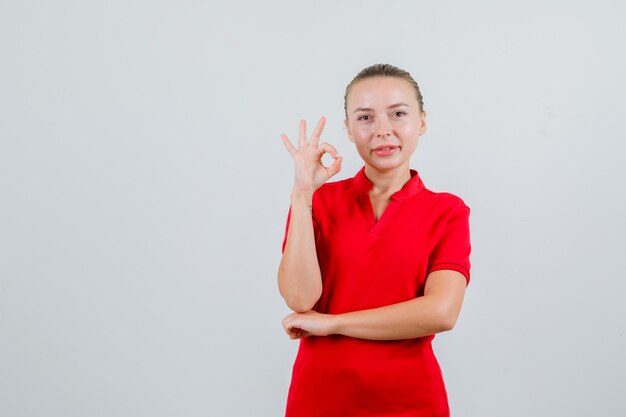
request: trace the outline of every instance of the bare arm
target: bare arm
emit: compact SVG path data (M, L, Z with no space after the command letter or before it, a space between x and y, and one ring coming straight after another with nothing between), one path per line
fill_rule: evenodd
M278 279L279 291L289 307L294 311L302 313L311 309L322 294L322 280L316 251L314 231L312 221L312 199L314 191L340 170L342 159L331 145L324 143L319 145L319 140L326 120L322 116L308 144L306 137L306 122L300 121L299 148L297 149L292 145L286 135L281 136L287 149L294 159L295 165L295 178L291 196L291 211L284 251L278 270ZM325 167L321 162L322 155L328 151L335 160L330 167Z
M440 270L430 273L427 279L423 296L407 301L374 309L357 311L338 315L328 315L310 311L302 314L292 313L283 320L284 329L293 340L311 335L324 336L332 334L339 334L357 338L373 340L394 340L415 338L430 335L453 329L461 309L466 287L466 279L461 273L451 270Z
M321 295L322 287L321 274L317 256L311 212L311 198L296 191L292 192L290 217L285 247L278 271L279 291L289 307L296 312L304 312L311 309Z

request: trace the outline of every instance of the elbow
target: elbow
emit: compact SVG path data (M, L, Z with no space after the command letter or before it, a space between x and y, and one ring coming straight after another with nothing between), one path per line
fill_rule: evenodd
M456 323L456 318L448 316L449 317L444 317L441 319L440 326L440 332L444 332L452 330L455 327Z
M314 305L314 302L313 304L294 301L288 302L290 301L285 300L287 305L290 309L296 313L304 313L312 309Z
M307 312L313 308L321 296L322 292L322 286L321 279L308 279L298 282L290 278L290 274L287 273L284 268L280 267L278 273L278 281L279 291L287 306L293 311L299 313Z
M444 332L452 330L455 326L459 315L457 311L452 311L452 309L441 309L438 316L437 325L437 332Z
M297 313L304 313L310 310L314 307L316 303L319 298L319 296L315 298L312 297L306 298L298 296L287 297L283 295L286 305L293 311Z
M280 293L286 304L291 310L297 313L303 313L313 309L313 308L321 296L322 292L321 284L319 287L308 291L285 291L284 288L280 288Z

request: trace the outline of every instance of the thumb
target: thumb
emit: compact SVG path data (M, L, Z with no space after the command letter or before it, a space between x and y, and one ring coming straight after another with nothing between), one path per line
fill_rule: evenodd
M328 169L329 177L331 177L338 173L341 169L341 165L343 158L342 156L337 156L334 160L332 164L326 169Z

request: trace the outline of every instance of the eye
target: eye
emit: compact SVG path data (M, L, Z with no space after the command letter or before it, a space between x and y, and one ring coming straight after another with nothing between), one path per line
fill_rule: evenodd
M397 111L392 114L397 117L402 117L406 116L407 113L403 111Z
M360 121L363 120L365 121L370 120L370 116L365 114L360 116L356 119Z

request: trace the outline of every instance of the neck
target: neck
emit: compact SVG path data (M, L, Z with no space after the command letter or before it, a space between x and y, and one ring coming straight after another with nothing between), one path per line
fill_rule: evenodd
M392 194L400 190L411 178L410 169L408 165L387 171L380 171L368 165L365 166L365 174L369 180L373 183L373 187L369 194Z

